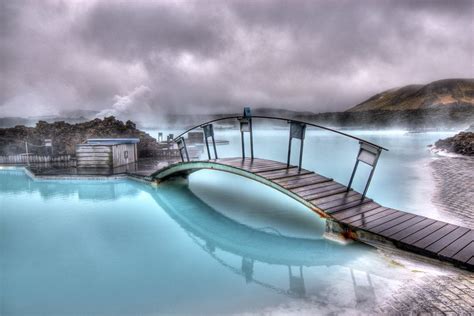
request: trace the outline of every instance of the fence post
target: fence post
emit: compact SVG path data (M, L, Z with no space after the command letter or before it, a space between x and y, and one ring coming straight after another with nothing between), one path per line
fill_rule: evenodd
M28 147L28 143L29 142L25 141L26 152L27 164L29 167L30 163L29 156Z

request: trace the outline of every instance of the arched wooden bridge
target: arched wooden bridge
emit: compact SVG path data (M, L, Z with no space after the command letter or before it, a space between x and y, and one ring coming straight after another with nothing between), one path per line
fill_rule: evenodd
M172 177L187 175L197 170L206 169L220 170L249 178L269 186L295 199L320 215L338 223L346 236L357 238L360 232L367 232L392 242L398 247L420 254L451 262L458 266L474 270L474 230L463 227L385 207L366 197L367 192L381 153L385 148L357 137L322 126L306 122L275 117L261 116L251 116L250 109L246 108L243 116L219 118L191 128L174 139L178 146L183 161L159 170L152 175L153 180L160 182ZM357 140L360 146L347 186L302 167L302 162L305 134L307 126L323 129ZM289 126L289 139L287 161L281 162L254 157L252 121L256 119L288 121ZM215 141L213 123L221 120L238 120L240 124L242 151L242 157L219 158ZM193 161L189 158L185 137L187 133L198 128L203 129L208 159ZM361 162L372 168L362 193L353 190L351 186L358 167ZM292 139L297 139L300 143L299 162L297 166L290 164ZM249 133L250 145L250 157L245 156L245 133ZM212 151L210 150L209 139L211 137Z

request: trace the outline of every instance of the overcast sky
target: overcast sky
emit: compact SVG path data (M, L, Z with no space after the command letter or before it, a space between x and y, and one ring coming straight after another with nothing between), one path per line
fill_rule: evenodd
M315 112L344 110L380 91L413 83L426 83L443 78L474 77L474 24L473 1L347 1L259 0L237 1L108 1L78 0L65 1L31 0L0 0L0 116L48 115L78 109L100 110L102 115L122 113L133 118L136 112L148 117L152 113L200 113L240 111L243 106L288 108Z

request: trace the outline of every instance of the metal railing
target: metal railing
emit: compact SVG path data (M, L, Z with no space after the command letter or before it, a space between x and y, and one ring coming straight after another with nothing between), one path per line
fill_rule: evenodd
M245 133L249 133L250 143L250 158L254 160L253 131L253 119L258 119L284 121L290 124L287 160L287 166L290 167L291 150L292 140L297 138L300 142L298 169L302 169L303 148L307 125L313 127L332 132L359 141L360 147L352 173L347 187L347 191L351 190L351 186L360 161L372 168L363 191L362 200L364 199L371 181L381 153L383 150L388 151L388 149L358 137L327 127L303 121L279 117L252 115L250 108L245 108L242 116L235 116L223 117L208 121L190 128L171 140L177 144L180 155L183 162L189 162L190 160L184 136L191 131L199 128L203 129L205 143L209 160L213 159L212 158L208 139L211 138L212 142L214 157L218 159L216 144L214 136L214 132L213 123L226 120L238 120L240 125L242 153L242 159L246 158L245 147Z

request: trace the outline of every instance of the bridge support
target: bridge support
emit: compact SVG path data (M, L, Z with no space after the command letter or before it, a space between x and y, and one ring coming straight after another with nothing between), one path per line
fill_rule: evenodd
M306 125L307 124L297 122L289 121L290 125L289 144L288 148L287 167L291 166L290 165L291 151L292 139L295 138L300 140L300 150L299 157L298 170L301 171L302 167L303 148L305 135Z
M353 241L352 234L349 228L346 226L330 218L326 218L326 226L325 230L324 237L330 240L334 240L335 241L343 244L347 244Z
M242 159L246 158L245 157L245 141L244 136L245 132L248 132L250 137L250 145L251 159L254 159L253 141L253 137L252 122L251 110L248 106L244 108L243 117L239 118L240 126L241 139L242 151Z
M180 173L177 173L170 176L165 179L156 179L154 180L154 184L157 185L166 181L168 183L172 183L175 185L187 185L189 184L189 180L188 175L189 177L189 172L184 172Z

